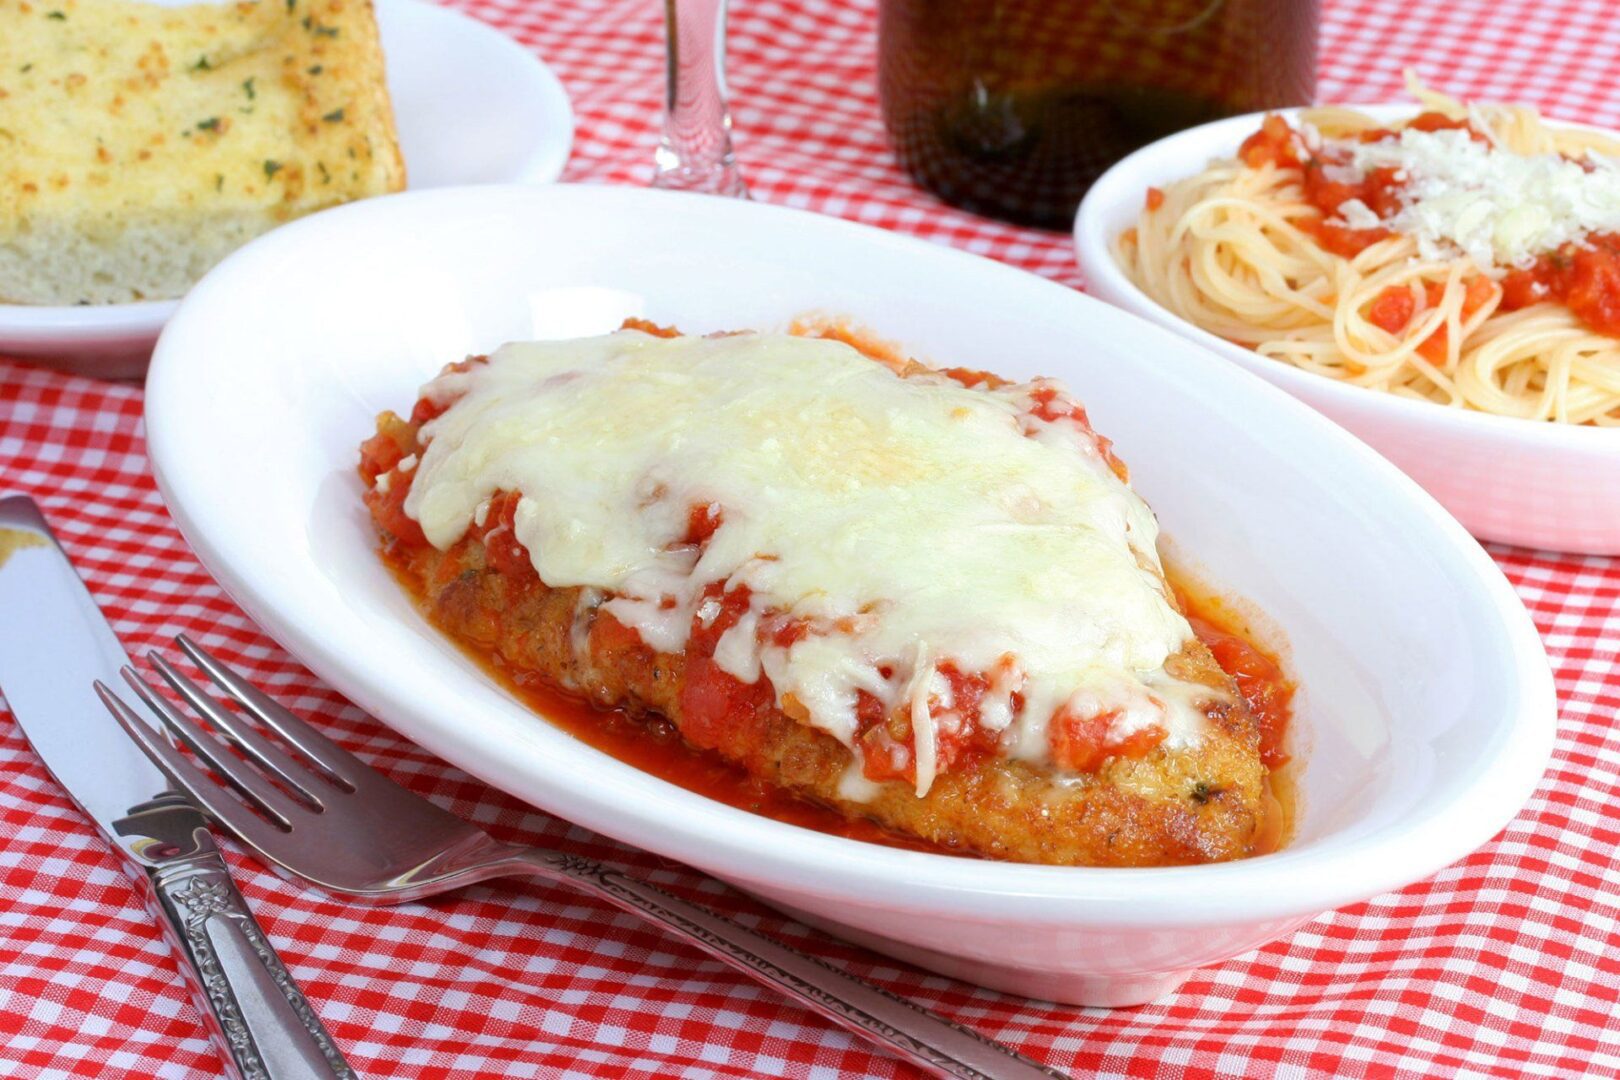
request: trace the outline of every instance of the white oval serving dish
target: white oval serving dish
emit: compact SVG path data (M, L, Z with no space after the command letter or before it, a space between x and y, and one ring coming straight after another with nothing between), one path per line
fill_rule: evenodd
M324 679L406 736L484 780L581 825L705 870L833 932L946 973L1026 995L1101 1006L1145 1002L1174 988L1191 971L1270 941L1320 913L1427 876L1488 840L1526 800L1548 761L1555 722L1552 680L1532 622L1496 566L1434 501L1368 448L1294 400L1169 332L1059 285L958 251L812 214L734 200L622 188L554 186L451 189L371 199L288 225L236 252L194 289L160 338L149 379L146 412L152 461L171 511L200 558L251 616ZM934 362L1067 378L1117 445L1175 545L1212 583L1261 607L1285 633L1298 694L1301 812L1296 842L1280 853L1226 865L1144 870L1076 869L1007 864L890 849L799 829L707 800L623 764L537 719L425 622L380 562L354 462L378 410L404 408L442 363L516 339L602 333L632 314L698 331L778 327L813 312L846 316ZM314 261L325 268L318 280L295 270Z
M1214 158L1234 156L1242 140L1257 129L1265 113L1257 113L1201 125L1151 144L1115 164L1092 186L1078 210L1074 232L1078 259L1091 294L1181 334L1287 390L1364 439L1420 483L1479 538L1524 546L1600 554L1620 554L1620 428L1560 425L1443 407L1335 381L1267 358L1192 325L1150 299L1128 279L1109 251L1113 238L1135 222L1147 188L1195 174ZM1416 105L1352 105L1380 119L1396 120L1420 111ZM1278 110L1290 119L1300 110Z
M483 22L425 0L376 0L376 14L400 145L410 190L477 183L552 181L561 173L573 143L573 115L566 93L555 75L528 50ZM179 301L157 300L96 306L39 306L0 303L0 355L23 356L43 365L105 378L134 378L144 370L154 342ZM188 0L155 0L160 3L192 2Z

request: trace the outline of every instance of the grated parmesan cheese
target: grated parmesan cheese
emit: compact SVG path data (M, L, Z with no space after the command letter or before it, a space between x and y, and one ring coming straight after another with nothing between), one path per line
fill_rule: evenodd
M1529 266L1538 255L1596 233L1620 230L1620 166L1598 155L1590 155L1592 171L1557 154L1528 155L1514 153L1473 139L1466 130L1419 131L1405 128L1397 137L1366 143L1336 139L1358 177L1375 168L1396 167L1407 174L1398 194L1403 206L1393 217L1381 221L1356 199L1341 205L1338 213L1351 228L1387 227L1414 238L1424 259L1446 259L1464 253L1483 270Z

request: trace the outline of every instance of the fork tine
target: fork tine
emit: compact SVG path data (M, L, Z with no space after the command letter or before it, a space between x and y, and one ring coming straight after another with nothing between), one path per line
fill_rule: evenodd
M315 775L312 770L283 751L217 701L155 651L147 654L147 660L187 703L245 755L317 808L321 807L320 799L310 788L310 780Z
M261 850L287 835L284 831L229 797L217 783L161 736L156 729L103 682L96 680L94 686L97 694L124 731L159 769L184 793L196 803L211 817L230 830L251 847Z
M378 774L368 765L333 742L303 720L271 698L183 634L176 639L178 645L216 685L257 719L318 766L326 770L352 793L369 778L378 778Z
M221 751L224 747L191 719L183 715L166 701L128 665L120 671L125 680L171 734L268 817L289 829L295 813L306 810L249 765Z

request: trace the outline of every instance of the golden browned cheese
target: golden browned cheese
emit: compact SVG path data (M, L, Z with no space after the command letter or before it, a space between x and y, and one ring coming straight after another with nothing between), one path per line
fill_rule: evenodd
M752 776L807 799L953 852L1031 863L1102 866L1159 866L1223 861L1251 854L1262 821L1264 770L1259 758L1257 726L1235 687L1204 646L1194 640L1166 664L1173 676L1219 688L1226 702L1207 706L1208 733L1196 748L1170 750L1161 745L1140 758L1114 757L1093 774L1063 774L1016 760L988 759L939 776L924 797L907 783L886 782L869 801L851 801L839 793L853 754L832 736L793 719L774 706L764 706L721 733L714 751ZM685 678L685 657L655 652L583 599L580 589L514 582L488 564L481 541L470 535L445 552L426 545L395 545L392 553L431 621L477 653L493 659L520 683L534 678L605 707L661 715L683 730L680 700ZM417 450L413 428L386 414L378 428L400 441L401 452Z
M177 296L224 254L274 225L340 202L402 189L405 177L384 77L384 62L370 0L281 0L168 7L139 0L0 0L0 301L19 303L104 303Z

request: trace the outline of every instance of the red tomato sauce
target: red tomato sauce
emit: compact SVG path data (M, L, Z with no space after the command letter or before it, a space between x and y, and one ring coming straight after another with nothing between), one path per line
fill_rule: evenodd
M684 789L735 808L822 833L909 850L968 857L806 801L751 776L713 752L696 748L667 720L655 715L634 716L621 709L601 709L541 683L520 683L496 659L463 645L463 651L514 696L558 729L624 763ZM1292 685L1272 654L1242 635L1241 627L1217 604L1180 596L1197 634L1210 646L1219 664L1232 675L1262 723L1262 758L1272 771L1288 760L1281 748L1291 716ZM1293 789L1274 771L1268 775L1268 801L1273 819L1265 822L1253 855L1277 849L1286 838L1293 813ZM403 558L383 556L409 593L416 595L416 586L404 568ZM610 618L598 619L592 632L635 634ZM872 725L881 720L881 705L867 694L876 709L866 716Z
M1337 218L1341 204L1357 199L1382 219L1392 216L1400 209L1398 169L1387 167L1378 168L1353 181L1329 179L1328 167L1348 165L1348 154L1327 148L1314 151L1306 149L1295 131L1280 116L1270 115L1264 119L1261 129L1244 141L1239 150L1240 158L1253 169L1268 164L1281 168L1300 169L1305 197L1320 215L1301 224L1328 251L1351 259L1366 248L1394 234L1386 228L1354 229L1330 220ZM1454 121L1438 113L1423 113L1407 126L1423 131L1466 129L1476 138L1484 138L1464 121ZM1362 142L1374 142L1397 134L1389 129L1374 129L1360 134Z
M1370 305L1367 315L1369 321L1393 334L1402 333L1420 311L1411 288L1404 285L1385 288ZM1498 286L1489 279L1481 275L1469 279L1466 284L1460 313L1462 319L1467 320L1498 295ZM1437 365L1445 361L1448 350L1448 329L1443 323L1429 333L1417 346L1417 353ZM1421 311L1428 311L1439 304L1444 294L1444 285L1429 281L1423 285L1424 302Z
M1264 166L1301 170L1305 197L1320 215L1301 224L1328 251L1349 259L1394 233L1385 228L1355 229L1332 222L1342 204L1356 198L1382 219L1399 212L1401 186L1396 168L1377 168L1355 181L1328 180L1327 167L1347 164L1346 154L1329 149L1311 152L1284 119L1272 114L1240 145L1239 158L1252 169ZM1589 328L1604 335L1620 337L1620 234L1602 232L1540 256L1530 268L1510 270L1501 280L1501 311L1514 311L1546 300L1564 305ZM1389 289L1379 296L1368 313L1369 320L1394 334L1404 329L1415 313L1415 301L1405 290ZM1405 126L1419 131L1466 130L1474 140L1489 141L1467 122L1429 111L1416 117ZM1495 290L1489 281L1479 278L1470 281L1463 311L1465 319L1486 302ZM1447 354L1443 327L1420 344L1419 353L1435 362ZM1379 128L1359 133L1363 143L1396 137L1396 130ZM1163 202L1163 194L1149 188L1146 204L1151 211ZM1438 300L1431 285L1430 307Z
M1511 311L1545 300L1564 304L1588 327L1604 335L1620 337L1620 234L1604 233L1588 236L1584 246L1565 245L1556 251L1539 256L1534 266L1528 269L1510 271L1502 280L1503 295L1501 309Z

